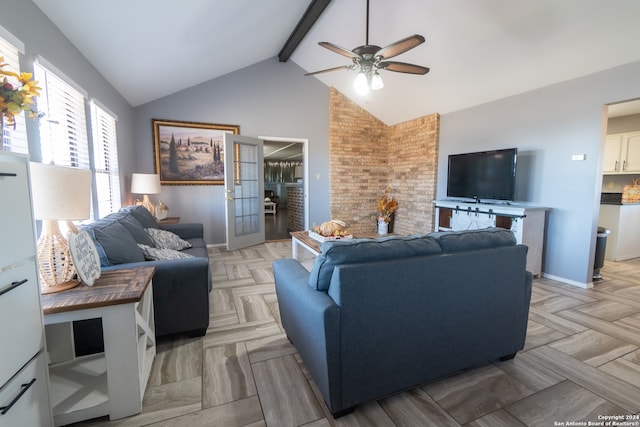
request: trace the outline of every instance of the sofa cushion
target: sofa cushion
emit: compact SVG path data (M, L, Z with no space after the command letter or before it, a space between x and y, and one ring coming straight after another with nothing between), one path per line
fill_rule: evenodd
M512 246L516 244L516 238L512 231L497 227L485 228L487 229L439 232L430 234L440 245L444 253L452 253L504 246Z
M88 226L92 231L91 235L95 240L99 255L104 254L106 261L101 255L101 266L105 266L144 261L144 256L134 239L124 226L117 221L103 219L95 222Z
M440 246L435 239L424 235L413 235L411 236L393 236L375 239L360 239L333 241L321 243L321 252L316 258L310 274L309 285L316 290L328 291L334 268L338 265L371 262L383 260L438 254L442 253Z
M189 258L193 258L194 256L187 253L171 249L164 249L147 246L148 245L138 244L138 246L142 251L146 260L171 260Z
M155 219L147 209L140 205L132 205L122 208L120 211L131 213L140 223L144 228L159 228L159 226Z
M145 230L153 242L153 246L157 248L163 249L180 250L189 248L192 246L189 242L184 240L177 235L169 231L160 229L152 228L146 228Z

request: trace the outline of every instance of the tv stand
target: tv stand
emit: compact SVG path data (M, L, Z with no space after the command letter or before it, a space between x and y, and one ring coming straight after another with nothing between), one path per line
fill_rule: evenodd
M436 209L435 224L435 231L453 231L499 227L513 231L518 244L528 245L527 264L527 270L537 277L541 274L542 255L544 244L544 233L547 208L522 205L493 204L478 202L465 202L453 200L438 200L433 203Z

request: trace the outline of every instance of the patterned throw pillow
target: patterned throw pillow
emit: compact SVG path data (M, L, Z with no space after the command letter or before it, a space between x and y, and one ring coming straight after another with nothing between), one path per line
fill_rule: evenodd
M138 244L138 246L142 251L146 260L170 260L188 258L192 258L193 255L175 250L169 249L165 249L155 248L141 244Z
M193 247L192 245L175 234L166 230L159 229L153 228L146 228L145 230L150 237L154 244L155 248L165 249L180 250Z

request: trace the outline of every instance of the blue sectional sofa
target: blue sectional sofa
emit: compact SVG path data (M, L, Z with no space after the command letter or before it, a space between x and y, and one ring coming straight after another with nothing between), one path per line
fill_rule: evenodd
M517 245L512 232L502 229L492 228L484 230L331 242L324 242L310 273L294 259L280 259L273 262L276 289L283 326L322 394L334 417L340 416L362 403L387 396L464 369L499 359L512 358L524 346L533 276L525 270L527 246Z
M159 225L148 211L143 206L127 206L119 211L80 228L85 230L91 235L98 250L102 271L140 266L156 266L156 271L152 281L156 337L181 333L193 336L204 336L209 324L209 295L212 285L207 247L203 237L203 225L197 223L183 224ZM193 256L188 258L174 259L145 260L145 255L137 244L153 245L147 232L148 228L169 230L192 246L179 252ZM92 329L96 326L76 326L76 335L83 334L81 341L89 344L91 332L83 333L80 329Z

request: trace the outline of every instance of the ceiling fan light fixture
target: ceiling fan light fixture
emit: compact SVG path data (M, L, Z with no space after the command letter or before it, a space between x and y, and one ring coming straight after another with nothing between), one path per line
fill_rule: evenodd
M369 79L368 79L366 74L362 71L358 72L358 73L354 82L354 84L356 91L359 95L365 95L369 94L370 89L369 86Z
M377 71L373 74L371 82L371 89L374 90L378 90L383 88L384 84L382 79L379 73Z

